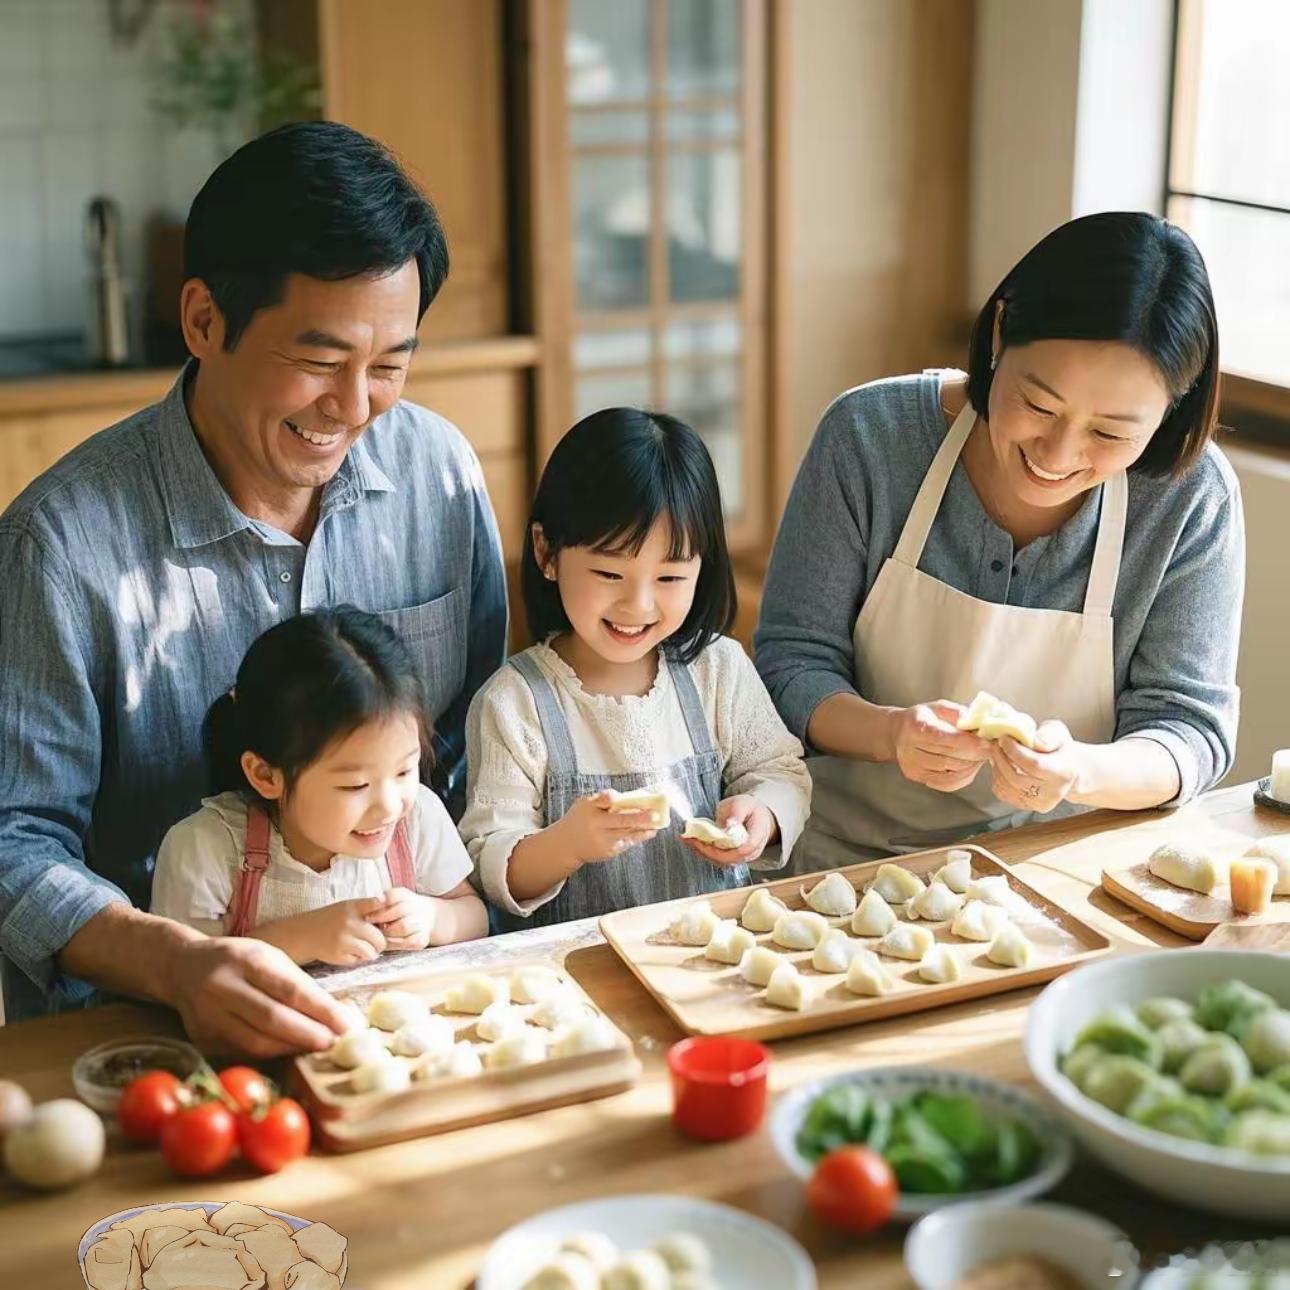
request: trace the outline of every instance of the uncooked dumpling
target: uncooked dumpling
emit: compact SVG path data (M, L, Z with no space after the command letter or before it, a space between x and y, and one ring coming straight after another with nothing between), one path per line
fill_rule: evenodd
M847 989L856 994L871 996L878 996L890 990L893 984L891 978L876 955L870 950L860 949L855 954L847 971L845 983Z
M1223 880L1224 874L1219 864L1209 855L1171 844L1166 844L1157 848L1149 857L1148 868L1151 874L1176 887L1209 895Z
M977 900L1003 908L1011 907L1014 901L1010 886L1005 875L991 875L974 879L969 885L966 894L967 901Z
M656 1242L652 1248L659 1253L673 1275L690 1272L706 1273L712 1271L713 1257L708 1245L699 1237L689 1232L673 1232Z
M606 1017L595 1015L588 1015L561 1028L556 1034L551 1046L551 1056L555 1058L569 1057L616 1048L620 1042L618 1033Z
M602 1290L671 1290L671 1273L661 1255L653 1250L644 1250L624 1256L605 1273L601 1282Z
M360 1066L351 1075L351 1086L356 1093L368 1093L375 1092L388 1093L401 1091L409 1087L410 1081L410 1071L407 1065L391 1060L387 1057L386 1061L378 1061Z
M944 922L954 917L963 905L964 897L956 893L946 884L935 882L920 892L905 905L906 918L917 918L932 922Z
M950 929L952 934L963 939L981 942L992 941L1001 929L1010 922L1005 909L978 899L968 899L955 917Z
M904 923L897 923L882 939L877 946L877 952L886 956L915 961L920 961L934 943L934 936L931 930L923 926Z
M813 949L830 928L823 916L812 911L791 911L778 918L772 933L772 939L775 943L788 949L801 950Z
M955 982L962 977L962 963L949 946L935 943L919 960L918 973L923 980L934 984Z
M739 965L740 975L751 984L761 987L766 986L777 967L789 961L766 946L755 946L744 954Z
M525 1029L526 1022L521 1012L508 1002L498 1002L488 1006L480 1015L475 1027L477 1035L483 1040L496 1041Z
M1037 739L1037 724L1033 717L1019 711L1009 704L985 691L981 691L976 695L968 709L960 718L957 724L959 730L977 733L983 739L996 740L1008 735L1025 746L1034 749Z
M914 898L925 885L920 878L908 870L894 864L887 863L880 866L869 890L874 891L890 904L902 904Z
M1277 896L1290 896L1290 833L1262 838L1249 848L1245 854L1249 857L1269 860L1276 866L1278 875L1273 894Z
M1004 925L991 940L987 953L987 959L1000 966L1023 968L1030 965L1035 953L1033 945L1020 929L1010 922Z
M443 1017L431 1013L421 1020L407 1024L394 1033L390 1049L396 1056L411 1057L420 1057L436 1051L445 1051L451 1048L455 1038L452 1024Z
M650 817L648 824L655 829L666 828L670 820L671 810L668 796L658 786L624 792L606 790L610 800L608 810L612 813L624 813L647 812Z
M946 862L934 875L933 882L945 885L958 894L966 893L972 877L971 873L972 853L961 849L953 849L946 854Z
M583 1253L567 1250L560 1252L537 1268L521 1282L521 1290L600 1290L601 1282L600 1271Z
M481 1014L492 1004L509 1001L509 985L504 977L481 974L472 974L450 988L446 993L445 1006L449 1011L457 1013Z
M852 957L861 947L841 929L831 929L821 940L813 952L811 963L816 970L825 973L841 974L847 970Z
M387 1055L387 1049L381 1036L376 1030L366 1029L348 1032L336 1039L326 1054L328 1060L337 1066L346 1069L355 1069L365 1064L379 1061Z
M786 904L778 899L765 887L758 887L747 900L742 911L740 920L745 928L755 933L764 933L772 930L780 916L788 912Z
M899 919L888 903L876 890L870 888L861 900L851 921L851 929L854 935L869 937L882 936L894 926Z
M720 921L707 900L699 900L685 907L670 924L670 933L675 940L684 945L699 947L705 947Z
M459 1041L447 1052L432 1053L417 1067L416 1074L417 1079L466 1078L479 1074L482 1069L482 1062L478 1053L469 1042Z
M822 915L835 917L846 916L854 913L857 907L857 897L855 889L848 880L839 873L833 872L828 875L804 896L809 907Z
M392 990L380 992L373 996L368 1006L367 1019L372 1026L380 1030L393 1033L405 1025L424 1019L428 1011L426 1000L408 992Z
M768 1003L790 1010L801 1010L805 1001L805 984L796 967L790 962L785 962L776 968L768 983L765 996Z
M603 1233L592 1230L576 1233L562 1239L560 1247L561 1251L580 1254L593 1264L598 1273L606 1271L620 1258L620 1250L614 1241Z
M694 817L686 822L682 837L694 839L722 850L735 850L745 845L749 839L746 827L741 823L733 821L724 827L705 817Z
M755 944L755 938L751 932L739 926L734 918L720 921L704 951L705 957L714 961L729 964L737 964L745 952Z
M515 968L510 977L510 997L517 1004L537 1004L564 987L563 979L558 972L551 968L540 964L530 964Z
M567 988L550 996L538 1005L530 1015L529 1019L532 1024L551 1030L555 1030L564 1025L572 1023L588 1015L590 1011L588 1006L578 994Z
M488 1047L485 1054L485 1065L490 1069L504 1069L534 1064L544 1061L547 1056L547 1044L542 1035L531 1027L527 1027L522 1031L510 1034Z

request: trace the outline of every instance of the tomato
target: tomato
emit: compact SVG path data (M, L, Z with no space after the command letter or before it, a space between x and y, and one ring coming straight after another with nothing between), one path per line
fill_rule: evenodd
M306 1114L297 1102L289 1098L282 1098L272 1103L261 1115L244 1113L237 1118L238 1141L243 1156L254 1168L263 1173L276 1172L308 1151L310 1140L310 1126Z
M165 1122L161 1135L161 1153L167 1164L176 1174L193 1177L210 1175L222 1169L233 1156L236 1145L236 1124L234 1116L220 1101L210 1101L179 1110Z
M893 1212L898 1192L895 1175L885 1159L875 1151L863 1146L845 1146L832 1151L817 1164L807 1187L808 1202L816 1214L829 1223L857 1235L866 1235L885 1224Z
M148 1072L134 1079L123 1091L118 1107L117 1116L119 1125L125 1137L136 1142L155 1142L160 1137L164 1123L181 1108L183 1086L180 1080L170 1072L157 1070Z
M232 1066L220 1071L218 1077L220 1083L241 1112L250 1112L271 1102L274 1094L272 1083L258 1071L248 1066Z

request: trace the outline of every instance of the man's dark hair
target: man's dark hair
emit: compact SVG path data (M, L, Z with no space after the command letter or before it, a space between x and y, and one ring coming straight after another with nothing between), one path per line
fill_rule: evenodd
M420 282L419 322L448 274L448 252L443 230L434 207L384 145L337 122L301 122L280 127L245 144L215 169L193 201L184 233L185 279L200 278L207 286L225 321L225 349L233 350L256 311L281 302L286 277L294 272L326 281L389 274L415 258Z

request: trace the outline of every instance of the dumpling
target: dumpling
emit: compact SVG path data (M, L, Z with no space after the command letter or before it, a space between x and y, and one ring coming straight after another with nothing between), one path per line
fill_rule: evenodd
M837 917L851 915L857 910L857 895L854 887L843 875L835 871L830 873L808 893L804 893L806 902L810 908L823 915Z
M477 1035L483 1040L496 1041L525 1029L526 1023L523 1015L509 1002L500 1001L488 1006L480 1016L475 1028Z
M1138 1005L1136 1010L1138 1018L1150 1029L1157 1030L1172 1021L1193 1018L1195 1008L1184 999L1166 996L1148 998Z
M976 900L1002 908L1008 908L1015 902L1007 878L1003 875L992 875L977 878L970 882L965 894L968 901Z
M670 930L672 937L681 944L698 947L706 946L720 921L707 900L699 900L685 907L671 923Z
M739 926L734 918L720 921L704 951L705 957L714 961L729 964L738 964L744 953L755 945L755 938L751 932Z
M409 1023L394 1033L390 1049L396 1056L411 1057L420 1057L432 1052L445 1051L451 1048L455 1038L453 1026L446 1018L431 1014L421 1020Z
M1245 1027L1241 1036L1241 1043L1256 1072L1264 1074L1290 1062L1290 1011L1279 1009L1269 1009L1256 1014Z
M410 1071L407 1065L386 1058L386 1060L365 1064L353 1071L350 1081L351 1086L356 1093L368 1093L375 1092L388 1093L402 1091L410 1086Z
M1182 1066L1178 1077L1183 1087L1189 1092L1215 1096L1225 1096L1234 1092L1250 1080L1252 1073L1251 1062L1243 1048L1230 1035L1214 1034L1190 1054Z
M1220 866L1212 856L1170 844L1165 844L1153 851L1147 863L1150 873L1173 886L1209 895L1223 880L1224 875Z
M367 1018L371 1026L383 1031L394 1033L405 1025L424 1019L428 1012L426 1001L417 995L408 992L392 990L379 992L373 996L368 1005Z
M851 930L855 935L870 937L883 935L895 925L898 919L896 914L886 900L871 887L860 901L851 922Z
M599 1269L584 1255L575 1251L562 1251L530 1273L521 1284L521 1290L600 1290L601 1280Z
M1245 852L1246 856L1270 861L1277 867L1277 881L1273 891L1275 896L1290 896L1290 833L1261 838Z
M416 1068L415 1077L419 1079L464 1078L478 1075L483 1068L480 1056L469 1042L457 1042L449 1051L432 1053Z
M1189 1018L1178 1018L1163 1025L1155 1032L1162 1049L1162 1069L1168 1073L1176 1073L1190 1055L1208 1039L1210 1033Z
M967 711L959 719L957 725L960 730L978 733L981 738L996 740L1008 735L1028 748L1035 748L1037 736L1037 724L1033 717L1019 711L1010 705L985 691L981 691L974 698Z
M599 1015L590 1015L563 1027L557 1032L551 1046L551 1057L561 1058L614 1049L620 1045L619 1034L608 1019Z
M562 1239L560 1247L561 1251L579 1254L591 1262L599 1274L603 1273L619 1259L620 1253L618 1246L610 1237L598 1231L590 1230L576 1233Z
M1124 1114L1130 1103L1159 1076L1152 1067L1136 1058L1120 1054L1110 1054L1093 1064L1086 1074L1081 1088L1085 1095L1105 1106L1117 1114Z
M739 964L740 975L747 981L756 986L763 987L767 985L775 970L781 965L789 962L784 956L764 946L755 946L744 954Z
M993 938L987 951L987 958L992 962L1002 967L1024 968L1030 965L1035 955L1034 946L1019 928L1008 922Z
M326 1223L313 1222L295 1232L292 1238L303 1256L311 1260L327 1271L344 1278L347 1271L347 1253L348 1239Z
M771 932L780 917L788 912L787 906L773 895L766 887L757 887L744 905L740 920L745 928L755 933Z
M666 1263L660 1254L652 1249L627 1254L604 1273L601 1283L601 1290L671 1290L671 1274Z
M801 911L789 911L777 920L772 933L773 941L784 948L802 950L814 949L829 929L829 925L823 916L815 912Z
M905 905L906 918L919 918L933 922L947 921L955 916L964 903L964 898L944 884L935 882L920 892Z
M746 845L749 836L746 827L738 821L733 821L723 827L707 817L696 817L687 821L682 837L691 838L723 850L734 850Z
M283 1286L287 1270L301 1261L302 1252L290 1235L276 1227L255 1228L240 1234L236 1237L252 1255L265 1273L270 1287Z
M565 987L565 982L559 973L550 967L540 964L528 964L512 970L509 983L510 1000L519 1004L537 1004Z
M706 1273L712 1271L713 1259L710 1249L700 1237L688 1232L678 1231L667 1235L655 1243L652 1247L663 1259L673 1277L678 1274L691 1272Z
M887 863L879 867L874 881L868 889L874 891L890 904L901 904L914 898L925 885L918 876L898 865Z
M287 1232L276 1226L256 1227L240 1224L222 1234L239 1238L268 1272L272 1256L272 1247L281 1251L281 1242L287 1242L290 1246L289 1257L281 1270L298 1260L299 1254ZM190 1229L174 1225L150 1226L144 1233L139 1252L142 1269L146 1271L164 1246L184 1236ZM259 1251L254 1247L258 1244L264 1244L268 1249ZM262 1237L265 1241L256 1240Z
M481 974L472 974L450 988L445 996L445 1006L449 1011L457 1013L481 1014L490 1006L496 1003L509 1001L509 986L504 977Z
M878 953L891 957L914 961L920 961L934 943L934 936L931 930L925 927L904 923L898 923L881 939L876 948Z
M168 1243L160 1249L146 1276L144 1284L151 1290L157 1287L236 1287L264 1285L264 1274L254 1257L238 1240L209 1231L190 1231L182 1238Z
M84 1279L91 1290L139 1290L142 1285L140 1256L132 1236L126 1232L109 1232L105 1233L87 1250L82 1264ZM185 1229L173 1229L183 1235Z
M1267 994L1237 979L1207 985L1200 993L1195 1010L1195 1019L1204 1029L1236 1034L1242 1031L1248 1020L1258 1013L1277 1006L1276 1001Z
M821 940L812 953L812 966L819 972L840 974L846 972L852 957L861 947L840 929L831 929Z
M1255 1154L1274 1156L1290 1156L1290 1116L1282 1115L1265 1111L1254 1110L1243 1112L1235 1117L1228 1128L1224 1137L1224 1145Z
M852 993L869 996L876 996L886 993L892 988L893 982L877 956L871 950L860 949L855 953L847 970L845 981L846 988Z
M1088 1075L1095 1064L1108 1054L1106 1050L1095 1044L1087 1043L1075 1048L1060 1060L1060 1068L1063 1074L1082 1091Z
M923 980L932 983L950 983L960 979L963 971L961 962L948 945L938 944L928 949L919 962L918 973Z
M1263 1110L1290 1115L1290 1092L1267 1079L1252 1079L1223 1100L1227 1109L1235 1113L1251 1110Z
M1270 905L1278 879L1277 865L1271 860L1247 855L1232 861L1229 870L1230 897L1233 908L1237 913L1258 914L1266 912Z
M1007 912L1002 908L978 899L968 899L956 915L951 925L952 934L963 939L982 942L992 941L999 931L1009 923Z
M1130 1119L1141 1125L1169 1135L1194 1141L1211 1142L1217 1135L1224 1112L1220 1103L1195 1095L1146 1090L1149 1096L1141 1096L1130 1105L1127 1112Z
M777 967L769 980L766 990L766 1001L772 1005L791 1010L801 1010L805 1002L805 985L800 973L792 963L786 962Z
M547 1043L543 1036L531 1027L526 1027L523 1031L512 1033L489 1046L484 1057L485 1065L490 1069L504 1069L536 1064L547 1059Z
M961 895L965 893L972 879L971 869L972 853L961 849L951 849L946 856L946 862L934 875L933 882L947 886L953 891Z
M337 1038L326 1054L328 1061L339 1067L352 1070L369 1063L378 1062L387 1056L387 1049L379 1033L370 1029L349 1032Z
M1085 1024L1076 1036L1075 1048L1085 1044L1096 1044L1110 1054L1128 1055L1140 1059L1153 1068L1159 1067L1164 1056L1160 1041L1155 1034L1146 1028L1131 1008L1126 1005L1117 1005L1096 1015Z
M620 792L613 790L606 790L610 800L608 810L613 813L649 812L649 826L655 829L662 829L667 827L670 821L671 811L669 800L665 792L656 786L642 789Z
M550 996L535 1008L528 1018L532 1023L545 1029L554 1030L577 1021L590 1014L590 1009L580 996L568 987Z
M283 1281L283 1290L341 1290L341 1283L339 1278L307 1260L301 1260L286 1271Z

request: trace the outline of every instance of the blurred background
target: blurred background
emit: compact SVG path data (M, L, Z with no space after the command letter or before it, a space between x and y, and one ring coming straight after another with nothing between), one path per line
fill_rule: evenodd
M183 217L204 176L245 138L281 121L323 116L348 122L389 144L436 201L448 232L453 274L427 317L405 395L455 420L480 452L510 561L516 558L532 484L550 447L577 417L610 403L663 407L696 425L716 458L740 572L741 638L749 638L777 516L819 414L839 391L872 378L962 362L973 314L1011 264L1051 226L1090 210L1135 208L1167 213L1197 238L1214 278L1224 350L1226 449L1242 480L1249 533L1249 583L1241 660L1245 705L1236 780L1265 773L1271 750L1290 741L1286 543L1290 482L1290 0L0 0L0 507L73 444L163 395L184 355L176 324Z

